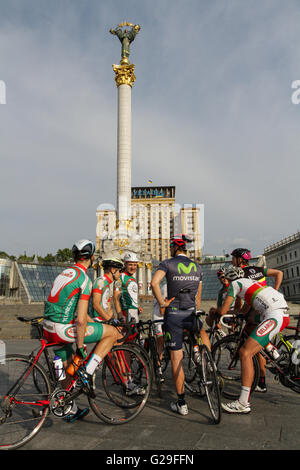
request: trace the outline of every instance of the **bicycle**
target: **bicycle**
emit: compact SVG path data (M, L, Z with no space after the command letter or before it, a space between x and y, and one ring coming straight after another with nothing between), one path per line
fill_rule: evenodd
M163 323L164 319L158 320L139 321L136 326L138 332L137 339L139 345L147 352L149 360L151 367L152 378L155 382L157 391L159 396L161 395L161 391L164 380L162 372L163 372L162 362L160 359L158 351L154 327L155 323ZM164 371L166 367L165 365Z
M296 360L300 359L300 314L296 315L290 315L290 318L294 318L298 320L296 326L290 326L290 325L286 327L284 331L277 334L274 343L275 347L281 352L288 350L290 353L292 350ZM291 335L286 335L285 330L293 330L295 334Z
M195 312L197 326L195 332L184 331L183 342L183 366L185 377L185 385L188 390L200 396L206 396L211 415L214 423L217 424L221 421L221 408L220 387L216 372L216 368L210 351L207 346L202 343L200 336L199 319L200 321L201 312ZM193 347L198 344L199 354L196 355ZM191 383L196 381L196 386L192 387Z
M88 361L95 347L91 351L71 379L69 384L66 388L62 388L60 378L56 376L49 349L54 347L61 346L61 343L47 343L43 336L43 332L40 317L30 318L18 317L19 320L27 323L37 328L41 345L29 355L9 354L0 366L0 450L17 449L33 438L41 429L49 413L59 418L64 418L70 411L76 398L82 394L87 396L90 407L97 417L106 423L117 425L127 423L136 417L143 409L148 399L150 390L149 385L150 370L143 357L128 344L114 346L102 363L96 370L92 378L92 387L87 386L83 372L83 367ZM145 391L142 395L132 394L127 387L127 380L129 378ZM39 362L42 356L45 358L46 370ZM121 326L130 329L130 325L125 324Z
M241 380L241 374L239 352L240 349L245 342L249 335L246 331L246 324L238 334L229 335L215 343L212 349L212 354L217 368L217 372L223 381L223 387L222 394L227 398L235 400L239 398L240 394ZM290 388L300 394L300 379L299 375L300 370L299 366L293 363L292 358L293 351L284 350L276 361L265 347L259 353L266 361L266 366L271 373L285 386ZM252 357L254 372L254 376L251 388L251 393L254 391L258 383L260 370L259 366L258 355ZM242 315L237 315L238 319L243 320Z

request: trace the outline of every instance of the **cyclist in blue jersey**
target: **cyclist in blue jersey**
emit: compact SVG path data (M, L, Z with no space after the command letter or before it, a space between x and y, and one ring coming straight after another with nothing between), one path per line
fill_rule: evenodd
M164 261L159 265L152 279L151 286L155 297L160 307L161 314L164 315L164 326L166 334L170 339L169 345L171 354L172 374L178 398L176 402L171 402L171 410L182 415L188 415L188 408L185 401L184 380L184 372L182 364L183 354L182 348L183 330L186 329L193 331L196 325L196 318L193 314L195 311L200 309L202 284L202 273L199 265L187 256L187 242L192 241L187 235L181 234L173 237L170 241L171 258ZM168 298L164 300L160 287L161 281L166 277ZM210 348L209 337L201 324L201 337L204 343Z

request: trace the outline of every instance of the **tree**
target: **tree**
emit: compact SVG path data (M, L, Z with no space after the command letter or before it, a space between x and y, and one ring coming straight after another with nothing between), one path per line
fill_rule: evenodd
M48 253L44 258L40 257L39 256L39 261L42 262L49 262L54 263L56 260L55 256L50 253Z
M56 257L56 261L61 262L68 262L73 260L73 256L72 252L69 248L65 248L63 249L59 249L57 252Z

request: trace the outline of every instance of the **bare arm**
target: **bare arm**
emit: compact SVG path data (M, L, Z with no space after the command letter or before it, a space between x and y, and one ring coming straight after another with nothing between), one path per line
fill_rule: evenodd
M166 273L165 272L161 270L157 270L154 275L151 282L151 287L154 295L157 300L158 304L160 305L164 304L164 300L161 292L160 285L160 284Z
M234 297L232 296L227 296L224 302L223 303L222 307L220 309L220 314L221 316L225 315L228 311L234 299Z
M267 276L275 277L275 282L274 289L278 290L282 282L283 278L283 272L279 270L275 269L267 269Z
M96 312L106 321L111 319L113 315L112 312L113 311L107 311L101 306L101 302L102 294L101 294L98 292L94 292L93 297L93 307Z
M120 284L121 283L116 281L115 283L115 287L113 297L115 307L117 315L119 320L123 319L121 303L120 302L120 298L122 293Z
M201 303L202 287L202 280L199 285L199 286L196 296L196 310L200 310Z
M169 304L173 301L175 297L174 297L170 299L164 299L160 288L160 284L166 273L165 272L161 270L157 270L154 275L151 282L151 285L153 293L160 307L160 312L163 316L165 312L165 308L169 306ZM165 305L162 308L161 305Z
M78 303L77 316L76 320L77 340L77 346L79 349L83 347L85 334L86 330L88 311L88 305L89 301L88 300L80 299Z

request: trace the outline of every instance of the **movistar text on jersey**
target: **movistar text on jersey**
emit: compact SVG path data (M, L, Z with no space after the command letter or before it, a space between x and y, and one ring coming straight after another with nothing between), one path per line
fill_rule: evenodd
M200 277L198 276L173 276L173 281L179 281L177 280L182 281L180 280L184 281L186 280L189 281L199 281L200 279Z

